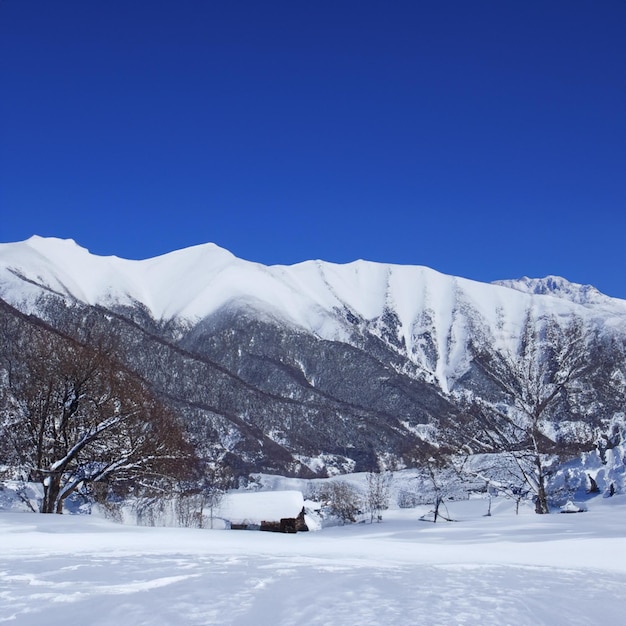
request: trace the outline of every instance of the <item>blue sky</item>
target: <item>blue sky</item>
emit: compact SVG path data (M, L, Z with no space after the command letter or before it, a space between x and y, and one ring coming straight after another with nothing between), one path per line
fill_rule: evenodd
M344 263L361 257L373 261L426 265L446 273L482 280L553 274L594 285L610 295L626 298L626 2L622 0L437 0L408 2L139 0L0 0L0 242L17 241L34 234L72 238L95 253L142 259L209 240L244 258L269 264L290 263L315 258Z

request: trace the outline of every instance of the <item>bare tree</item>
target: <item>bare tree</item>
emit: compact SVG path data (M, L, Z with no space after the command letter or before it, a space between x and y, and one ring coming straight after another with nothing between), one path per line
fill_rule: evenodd
M217 461L207 463L201 483L201 489L203 509L207 509L209 514L209 528L213 529L215 514L219 508L225 493L232 486L233 480L232 472L224 465Z
M491 516L491 493L501 495L515 502L516 514L519 514L520 503L530 494L530 489L526 480L520 470L519 457L513 454L502 453L482 455L474 455L464 450L453 457L452 461L456 472L463 482L469 477L482 486L488 498L488 510L486 516Z
M599 343L577 318L562 329L555 320L536 320L529 311L517 348L507 353L493 351L480 353L474 361L496 385L500 393L500 400L495 402L476 401L471 408L476 423L481 425L466 446L470 450L505 452L514 462L519 482L526 485L535 496L535 511L540 514L549 513L547 486L550 462L558 447L549 427L551 421L568 414L576 399L584 402L585 390L602 361L602 356L594 352Z
M97 483L137 489L153 488L166 477L174 477L182 474L191 455L178 422L167 408L155 398L146 385L118 362L112 348L103 341L94 346L86 346L41 327L31 327L5 356L5 373L8 391L4 406L4 418L1 425L5 453L13 464L26 468L29 480L42 484L43 497L40 509L42 513L61 513L66 499L77 490Z
M450 459L445 455L441 454L436 457L433 456L429 458L426 465L428 473L433 489L433 510L431 511L433 518L432 520L435 524L439 518L443 519L447 521L452 521L445 504L445 500L447 496L446 489L442 479L445 474L445 470L450 468ZM428 521L429 513L419 518L424 521ZM446 509L446 514L442 514L442 508Z
M388 508L392 475L390 472L369 472L366 476L367 487L366 498L367 509L370 514L370 524L376 519L379 522L382 518L381 513Z

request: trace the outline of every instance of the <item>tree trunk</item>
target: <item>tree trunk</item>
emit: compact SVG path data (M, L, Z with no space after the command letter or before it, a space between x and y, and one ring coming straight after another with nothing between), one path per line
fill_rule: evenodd
M535 512L538 514L549 514L549 509L547 499L547 495L545 481L545 476L543 470L543 463L538 444L539 434L537 427L539 420L539 413L535 418L535 425L533 431L533 439L535 454L534 463L537 469L537 493L535 503Z
M434 516L433 523L436 523L439 515L439 508L441 504L442 499L438 494L436 497L435 503Z
M41 513L55 513L62 514L62 501L58 500L61 488L60 484L61 480L60 476L50 475L43 480L43 498L41 506Z
M547 501L547 496L543 474L539 475L537 494L535 502L535 512L538 514L549 514L549 509Z

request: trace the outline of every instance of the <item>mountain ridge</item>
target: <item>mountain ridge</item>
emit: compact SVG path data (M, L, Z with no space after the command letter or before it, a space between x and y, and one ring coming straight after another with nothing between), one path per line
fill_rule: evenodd
M446 275L423 266L404 266L358 260L344 265L309 260L290 266L269 266L242 260L214 244L202 244L140 261L93 255L72 240L33 237L23 242L0 245L0 295L22 310L33 307L43 288L87 304L113 308L142 306L158 323L178 322L192 327L228 308L249 306L267 319L285 323L323 339L350 343L356 326L384 338L395 349L434 376L445 393L450 390L449 379L456 376L469 335L486 331L499 349L511 350L519 335L519 330L530 310L537 318L553 315L564 319L574 315L612 325L626 326L626 301L605 296L591 287L581 286L558 277L498 281L492 284Z
M304 261L291 265L268 265L240 259L227 250L213 243L199 244L141 260L126 259L113 255L103 256L94 254L71 239L33 236L23 242L0 243L0 263L8 267L27 261L43 261L59 269L54 274L64 273L71 283L66 286L71 295L89 304L93 304L94 296L105 299L107 282L122 296L127 295L147 306L146 286L135 284L141 280L148 280L150 290L158 286L151 275L166 270L177 278L191 272L191 268L201 263L204 269L210 270L213 276L233 263L249 269L265 270L280 277L293 270L297 270L295 277L307 278L302 272L309 272L312 267L341 272L344 281L348 272L352 272L357 280L360 273L378 273L410 268L414 272L421 272L447 280L459 281L465 285L493 285L510 289L531 295L552 295L580 304L607 302L622 303L626 311L626 300L605 295L591 285L584 285L572 282L562 277L550 275L543 278L522 277L497 280L490 283L445 274L426 266L382 263L359 259L348 263L340 264L317 260ZM82 289L86 271L92 274L87 277L91 283L95 274L100 281L100 290L89 293ZM26 249L33 252L32 258L28 259L24 253ZM153 313L166 308L154 306ZM129 287L133 287L133 293L124 293ZM161 282L167 282L165 275ZM116 286L113 277L119 281ZM176 313L169 312L173 318Z

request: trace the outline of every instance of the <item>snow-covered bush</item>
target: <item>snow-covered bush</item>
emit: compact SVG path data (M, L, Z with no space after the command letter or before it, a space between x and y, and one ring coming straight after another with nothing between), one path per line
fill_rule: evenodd
M343 480L332 480L323 483L312 490L309 498L317 501L321 503L321 516L326 520L326 524L335 522L342 524L349 522L353 523L357 521L357 516L363 512L364 508L364 504L363 495L351 484Z

